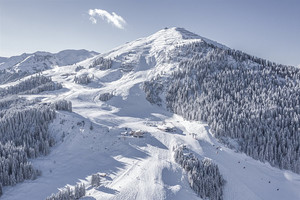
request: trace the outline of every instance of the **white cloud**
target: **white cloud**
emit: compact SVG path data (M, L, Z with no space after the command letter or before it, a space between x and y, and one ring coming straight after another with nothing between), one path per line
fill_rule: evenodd
M94 24L98 23L97 22L97 21L94 17L90 17L89 20Z
M126 21L120 16L113 12L111 14L105 10L99 9L90 9L88 13L90 16L89 20L94 24L98 23L96 17L101 17L102 19L107 21L107 23L109 23L120 29L124 29L125 24L126 26Z

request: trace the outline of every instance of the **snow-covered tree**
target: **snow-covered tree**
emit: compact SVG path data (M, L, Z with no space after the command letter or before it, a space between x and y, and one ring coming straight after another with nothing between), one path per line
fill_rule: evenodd
M2 188L2 184L0 182L0 197L1 197L3 193Z
M81 84L86 85L90 83L94 78L94 75L84 74L80 74L82 75L76 76L74 78L74 82L78 84Z
M0 88L0 96L12 95L17 94L37 94L44 91L51 91L59 89L63 88L62 87L61 83L56 83L52 81L51 77L46 77L42 75L38 74L39 75L32 76L29 78L15 85L11 86L8 87L4 89Z
M107 101L111 99L114 95L111 93L103 93L99 95L99 100L103 101Z
M110 69L112 66L112 61L111 59L107 59L102 57L98 57L100 58L95 59L91 65L90 64L89 68L98 68L99 70L103 70Z
M51 102L51 107L56 110L63 110L67 111L72 112L72 103L71 101L63 100L60 100L56 101L52 103Z
M225 184L225 181L220 173L218 166L209 159L205 158L201 161L183 145L174 148L174 157L176 162L181 165L182 168L187 171L188 177L188 181L192 189L203 199L207 198L211 200L223 200L223 188Z
M152 103L160 104L160 93L165 92L165 101L168 109L191 120L204 120L208 122L215 136L230 146L229 141L235 141L240 145L237 149L258 160L267 161L273 166L291 170L300 174L300 68L281 65L248 55L242 52L233 50L220 48L202 41L180 46L175 49L176 55L166 59L180 61L178 69L169 77L163 78L157 77L145 83L144 88L148 100Z
M40 171L35 169L29 160L41 155L47 155L55 142L48 132L48 125L56 116L55 110L62 109L72 111L71 103L63 100L52 104L42 104L38 101L29 101L24 98L19 98L16 96L6 96L0 100L0 182L1 186L14 185L27 179L34 179L42 173Z
M100 175L98 174L93 174L91 178L91 184L93 187L97 187L100 186L100 180L101 182L100 177Z
M80 65L78 66L76 66L75 71L76 72L80 71L80 70L84 69L84 67Z
M86 192L85 185L80 183L75 186L74 190L67 186L59 191L59 192L50 196L45 199L47 200L75 200L79 199L84 196Z

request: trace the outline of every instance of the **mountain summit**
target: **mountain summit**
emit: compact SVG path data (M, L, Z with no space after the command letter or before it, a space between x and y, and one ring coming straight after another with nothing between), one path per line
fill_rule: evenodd
M170 48L174 48L174 46L178 45L182 45L194 42L199 42L204 41L207 43L212 44L221 48L227 48L227 47L218 43L200 36L193 33L183 28L173 27L171 28L166 28L159 31L147 37L141 38L131 42L129 42L121 46L116 48L104 55L110 55L110 57L116 57L121 54L125 52L133 51L139 49L145 49L149 51L149 53L154 52L152 53L162 50L166 50Z

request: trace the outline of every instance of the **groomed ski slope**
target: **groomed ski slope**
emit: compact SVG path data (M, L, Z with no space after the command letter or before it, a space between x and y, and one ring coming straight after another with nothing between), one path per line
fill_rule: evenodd
M75 74L75 66L68 66L56 68L43 72L44 75L51 76L54 81L63 83L64 89L52 92L45 92L38 95L28 95L27 98L39 98L46 102L58 99L64 99L72 101L73 107L73 113L61 111L50 127L51 132L58 142L49 155L32 161L36 167L42 170L42 176L32 181L26 181L13 187L4 187L4 193L1 199L8 200L24 199L25 200L44 199L68 184L72 186L79 182L85 183L87 190L86 196L81 199L173 199L200 199L188 185L186 174L182 168L174 162L172 148L177 145L184 144L201 158L208 157L218 164L221 173L226 181L224 196L225 200L248 200L284 199L295 200L300 199L300 175L272 167L267 163L262 163L240 153L235 152L225 147L214 138L209 131L209 126L203 122L186 121L180 116L167 112L164 108L152 105L148 102L140 85L150 77L163 72L170 73L177 63L163 63L164 53L171 51L174 43L184 43L198 38L193 37L186 41L182 37L183 33L171 28L167 35L159 32L147 38L141 39L120 47L103 56L114 59L115 63L111 69L103 71L88 68L93 58L79 63L86 68ZM73 82L74 76L82 73L94 74L93 82L85 86ZM96 188L90 185L91 174L102 173L101 185ZM146 132L142 138L121 135L126 130L141 130ZM132 71L126 73L119 69L121 62L133 65ZM114 97L105 102L99 100L99 95L107 92L113 93ZM175 132L166 132L157 128L173 127Z

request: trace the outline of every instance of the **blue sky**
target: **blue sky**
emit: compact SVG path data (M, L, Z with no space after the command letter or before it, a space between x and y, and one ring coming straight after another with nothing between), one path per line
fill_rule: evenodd
M56 52L66 49L85 49L105 52L126 42L149 35L165 27L182 27L204 37L211 39L235 49L241 50L253 55L268 59L282 64L295 65L300 64L300 0L181 0L154 0L150 1L132 0L27 0L0 0L0 56L9 56L21 54L25 52L45 51ZM106 21L107 13L113 16L113 12L124 20L117 26ZM107 11L106 15L101 12L103 19L96 12L92 17L98 22L94 24L89 13L89 9L99 9Z

